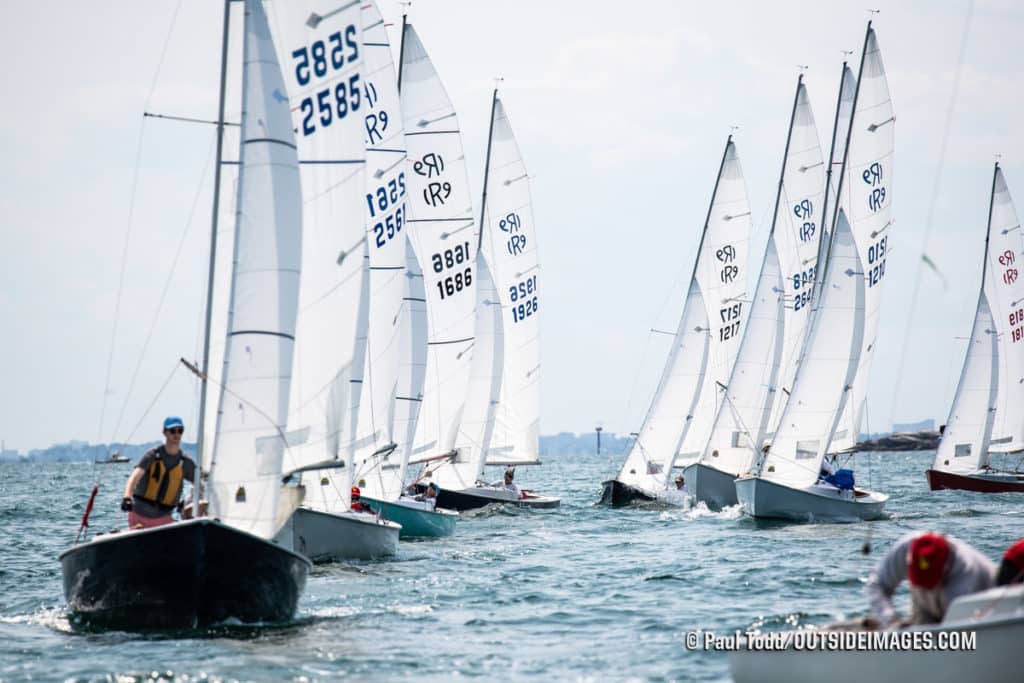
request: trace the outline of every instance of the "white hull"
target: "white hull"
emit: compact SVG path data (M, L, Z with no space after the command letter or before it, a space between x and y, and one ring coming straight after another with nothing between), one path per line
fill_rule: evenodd
M829 485L814 485L805 489L795 489L756 477L744 477L734 481L737 497L744 513L753 517L783 519L799 521L853 521L873 519L882 516L884 506L888 499L888 495L867 491L842 491Z
M354 559L371 559L393 556L397 550L401 525L381 519L377 515L360 512L328 513L301 507L296 509L289 523L284 526L276 539L316 562L325 562Z
M946 621L936 626L916 628L897 634L904 637L930 638L936 648L945 640L949 644L966 634L975 634L975 647L922 651L920 647L896 648L872 651L852 649L828 650L798 650L792 646L786 650L772 651L746 649L747 641L741 640L740 649L729 654L730 672L735 683L794 683L828 681L836 683L878 681L926 681L930 683L962 683L966 681L1011 682L1021 681L1019 646L1024 638L1024 585L994 589L959 599L950 608ZM950 636L938 632L961 634ZM842 633L847 637L858 634Z
M738 504L735 483L736 476L700 463L695 463L684 468L685 486L697 502L704 502L710 510L719 511L726 507Z

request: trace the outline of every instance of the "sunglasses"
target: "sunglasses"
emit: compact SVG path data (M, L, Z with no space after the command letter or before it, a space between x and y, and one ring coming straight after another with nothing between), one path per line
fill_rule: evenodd
M182 435L184 432L184 428L180 427L174 427L176 428L171 428L166 430L168 433L178 435Z

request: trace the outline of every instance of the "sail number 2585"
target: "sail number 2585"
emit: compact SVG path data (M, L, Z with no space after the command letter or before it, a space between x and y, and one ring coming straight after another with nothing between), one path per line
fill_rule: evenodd
M469 262L471 257L470 246L468 241L442 252L434 253L431 257L432 267L435 273L442 273L447 270L456 269L455 273L441 280L436 283L440 296L442 300L468 288L472 283L472 268ZM462 264L466 264L464 270Z
M328 36L327 42L319 40L295 50L291 54L295 61L295 77L300 87L308 85L314 77L318 79L326 77L330 72L342 70L346 64L357 61L359 56L357 31L355 25L350 25L343 31L338 31ZM350 111L355 112L360 108L361 98L359 74L355 73L346 80L342 78L336 83L303 98L300 104L302 115L302 132L304 136L312 135L319 128L328 127L335 121L346 117Z

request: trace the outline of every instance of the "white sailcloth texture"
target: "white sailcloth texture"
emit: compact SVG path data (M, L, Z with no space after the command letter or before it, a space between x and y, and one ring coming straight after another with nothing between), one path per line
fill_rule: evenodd
M288 412L293 348L295 338L302 242L301 190L295 141L284 84L261 2L246 0L245 11L243 114L233 271L220 413L209 481L210 515L267 539L275 533L284 442L283 431Z
M369 110L363 90L359 4L346 5L336 13L337 6L311 0L303 2L275 3L275 29L279 31L279 53L282 58L302 166L304 233L297 344L292 391L292 409L288 421L289 448L284 469L289 470L350 456L354 434L353 413L358 410L362 356L356 337L361 316L365 316L366 287L368 283L366 226L364 116ZM317 510L342 511L349 505L348 471L330 469L306 474L305 504Z
M988 225L981 291L972 334L960 380L934 463L934 468L966 475L988 465L990 452L1012 452L1024 448L1024 415L1020 408L1024 403L1024 283L1021 264L1022 242L1017 216L1001 169L997 166L994 172L990 219Z
M397 465L399 456L394 431L396 400L403 347L399 336L407 291L406 266L407 217L406 202L406 155L396 74L385 24L375 3L362 4L364 81L363 92L365 97L366 189L365 203L369 255L368 332L362 399L358 418L355 457L357 479L381 479L370 471L378 466ZM397 447L386 456L382 452L393 444Z
M774 438L760 469L760 477L794 488L805 488L817 480L819 469L856 374L863 337L864 289L863 269L844 210L840 210L836 224L830 263L818 300L792 392L787 402Z
M837 428L833 447L851 445L856 441L861 425L877 338L887 255L892 246L893 155L895 118L884 67L875 32L869 27L849 141L846 168L840 193L840 206L847 211L855 241L864 267L865 291L864 339L856 378L843 416Z
M534 222L528 174L501 98L495 98L488 176L486 218L482 249L492 272L502 315L504 351L502 355L501 392L494 414L494 429L490 441L482 445L486 449L488 465L517 465L534 464L539 461L540 381L540 321L539 306L543 298L540 293L541 279L536 226Z
M721 395L718 386L727 381L737 351L745 306L743 302L750 227L750 212L741 169L732 140L727 143L682 315L667 362L644 423L618 476L620 482L656 495L665 489L677 452L700 449L706 444Z
M796 371L796 361L804 340L812 297L821 221L824 175L822 156L816 128L805 86L800 82L797 89L774 222L756 287L748 322L733 371L709 441L701 458L701 463L738 476L748 469L774 425L770 418L780 414Z
M457 449L458 430L469 381L472 357L477 275L475 265L478 238L457 116L437 73L412 25L405 25L401 93L408 162L406 168L409 237L421 264L428 319L428 349L426 375L412 461L417 462Z
M957 390L935 458L935 469L961 474L968 474L976 471L988 462L988 451L996 409L996 402L999 386L997 339L993 317L984 291L980 294L969 346Z
M999 385L990 451L995 452L1013 452L1024 449L1024 348L1024 244L1018 218L1001 168L997 166L994 179L984 290L992 311L999 361Z

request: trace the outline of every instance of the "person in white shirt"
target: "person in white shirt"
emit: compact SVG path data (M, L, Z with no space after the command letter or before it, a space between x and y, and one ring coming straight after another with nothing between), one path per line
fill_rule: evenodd
M871 573L865 587L865 592L870 604L872 616L864 622L868 628L892 628L912 624L928 624L941 622L950 603L958 597L987 589L995 586L996 566L990 559L971 546L953 537L931 532L918 532L904 536L896 542ZM910 584L911 610L909 620L902 620L892 604L892 596L905 577Z

